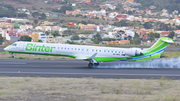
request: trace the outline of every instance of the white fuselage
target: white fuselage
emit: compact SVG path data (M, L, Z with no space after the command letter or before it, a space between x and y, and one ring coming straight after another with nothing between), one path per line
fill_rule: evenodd
M97 53L96 57L124 57L129 56L124 53L129 49L121 48L103 47L94 46L78 45L59 44L44 43L26 42L16 42L14 46L8 47L8 51L20 52L25 53L35 53L48 54L52 54L69 55L74 56L78 59L87 59L87 57L91 57L93 54Z

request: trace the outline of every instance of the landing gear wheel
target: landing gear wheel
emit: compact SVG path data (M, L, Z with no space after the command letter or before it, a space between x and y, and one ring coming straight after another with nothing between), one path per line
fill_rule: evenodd
M99 66L99 63L94 63L95 68L96 67Z
M88 65L89 68L92 68L93 66L92 62L91 64L90 62Z
M11 58L14 58L13 52Z
M11 58L14 58L14 56L11 56Z

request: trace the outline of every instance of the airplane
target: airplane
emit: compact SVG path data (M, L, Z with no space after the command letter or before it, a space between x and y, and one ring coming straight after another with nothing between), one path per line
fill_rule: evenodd
M145 61L153 59L162 58L164 57L163 52L169 43L174 43L174 40L170 38L165 37L161 37L154 45L149 48L145 49L141 48L125 48L105 47L93 46L79 45L59 44L48 43L32 42L25 42L21 41L13 43L12 45L8 46L5 48L3 49L7 52L5 53L10 53L13 55L10 57L14 58L13 52L14 53L32 54L41 55L45 55L60 56L71 57L76 59L80 59L84 60L89 61L88 67L91 68L99 66L99 62L108 62L117 60L124 61Z

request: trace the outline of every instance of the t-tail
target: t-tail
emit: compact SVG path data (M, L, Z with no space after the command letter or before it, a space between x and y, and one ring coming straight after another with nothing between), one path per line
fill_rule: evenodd
M170 38L164 37L160 37L162 38L158 38L160 39L152 46L147 50L142 52L143 54L142 58L143 57L142 59L138 59L140 60L138 61L147 60L158 58L161 58L165 56L162 54L164 50L165 50L169 43L174 43L174 40Z

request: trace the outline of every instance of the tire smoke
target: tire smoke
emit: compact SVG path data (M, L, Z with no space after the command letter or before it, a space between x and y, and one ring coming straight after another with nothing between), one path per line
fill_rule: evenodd
M99 66L96 68L180 68L180 55L178 58L164 59L158 59L152 60L141 62L123 62L119 64L108 65L104 66Z

